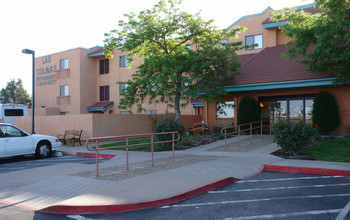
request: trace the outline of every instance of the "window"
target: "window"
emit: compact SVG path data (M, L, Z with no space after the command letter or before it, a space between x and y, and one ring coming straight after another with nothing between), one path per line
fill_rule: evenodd
M128 87L130 86L127 84L120 84L120 94L123 94L123 90L127 88Z
M60 62L60 70L64 70L69 68L68 63L68 59L61 59Z
M69 87L66 85L62 86L60 86L60 96L69 96Z
M228 102L220 103L216 103L216 118L219 119L223 119L234 118L234 102L232 101L226 101Z
M100 86L100 101L108 101L109 99L109 86Z
M119 65L121 67L125 67L129 65L129 60L128 62L127 56L120 56L120 60Z
M157 110L145 110L145 114L157 114Z
M120 111L120 114L130 114L130 112L128 111Z
M262 35L260 34L261 35L256 35L246 36L245 38L246 46L251 46L248 48L246 48L246 50L261 49L262 47Z
M21 109L5 109L4 112L5 116L11 116L9 117L20 116L24 116L24 111Z
M105 74L109 73L109 59L103 59L105 60L100 60L99 63L99 74Z
M229 43L228 42L228 41L229 40L225 39L220 42L222 45Z
M60 115L69 115L69 112L60 112Z

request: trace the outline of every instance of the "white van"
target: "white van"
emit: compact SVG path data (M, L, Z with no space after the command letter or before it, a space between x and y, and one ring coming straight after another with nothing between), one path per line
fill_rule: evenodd
M0 121L4 121L2 122L7 123L14 125L14 118L17 117L27 117L28 115L28 110L26 105L20 104L0 104Z

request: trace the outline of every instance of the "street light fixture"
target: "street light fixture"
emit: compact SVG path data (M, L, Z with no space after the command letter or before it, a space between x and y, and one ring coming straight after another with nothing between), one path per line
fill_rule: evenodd
M35 51L33 50L28 49L24 49L23 48L22 53L27 54L32 54L32 134L34 134L34 120L35 104L35 98L34 93L35 89L34 85L35 85L34 79L35 81Z

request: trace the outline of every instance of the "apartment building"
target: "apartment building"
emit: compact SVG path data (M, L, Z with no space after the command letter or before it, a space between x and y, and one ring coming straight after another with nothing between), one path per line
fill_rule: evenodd
M272 9L268 8L260 13L252 15L245 16L232 24L227 29L237 26L244 26L248 29L243 33L239 33L239 38L233 41L242 41L244 45L256 45L249 49L238 52L238 58L242 64L240 71L241 75L237 76L235 85L227 85L225 88L228 93L224 98L227 105L223 105L218 102L208 103L204 102L203 116L203 120L209 123L211 128L237 124L237 112L240 100L245 96L249 95L259 101L261 119L271 119L272 123L279 117L286 118L289 120L300 119L311 119L311 113L314 96L321 91L329 91L336 99L339 106L339 110L341 121L338 132L341 133L348 133L350 125L350 85L331 85L334 78L334 74L319 74L307 72L306 67L297 63L295 59L286 59L281 56L286 50L286 43L290 40L284 36L280 28L284 22L274 22L270 20ZM320 12L320 8L314 8L312 4L297 7L297 9L301 9L312 14Z
M120 50L114 50L114 59L106 59L102 52L103 48L99 46L87 49L85 48L77 48L41 57L36 58L35 62L36 72L35 82L36 112L37 116L54 115L67 115L95 113L108 114L128 114L128 111L118 109L121 91L125 88L126 84L117 84L118 80L125 82L132 79L132 74L136 72L136 67L141 64L144 60L136 60L128 69L127 53ZM164 104L153 104L145 103L145 111L140 114L163 114L167 112L173 112L173 109L169 108ZM190 105L182 110L182 114L187 115L199 114L198 108L196 109ZM136 108L131 111L137 114Z

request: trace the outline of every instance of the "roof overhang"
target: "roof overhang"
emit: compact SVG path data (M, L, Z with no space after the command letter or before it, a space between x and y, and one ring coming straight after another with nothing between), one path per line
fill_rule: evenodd
M114 105L114 102L106 101L100 101L102 102L97 102L92 105L89 108L88 106L88 111L91 112L100 112L105 111L110 108Z
M244 91L265 90L278 89L293 88L308 87L323 86L327 86L331 85L336 78L325 78L323 79L302 80L294 81L274 82L268 83L248 84L243 85L225 86L224 89L228 92Z
M194 107L203 107L203 102L191 102L193 108Z
M272 28L277 27L279 27L285 24L286 21L280 21L278 22L264 23L263 26L264 29Z

